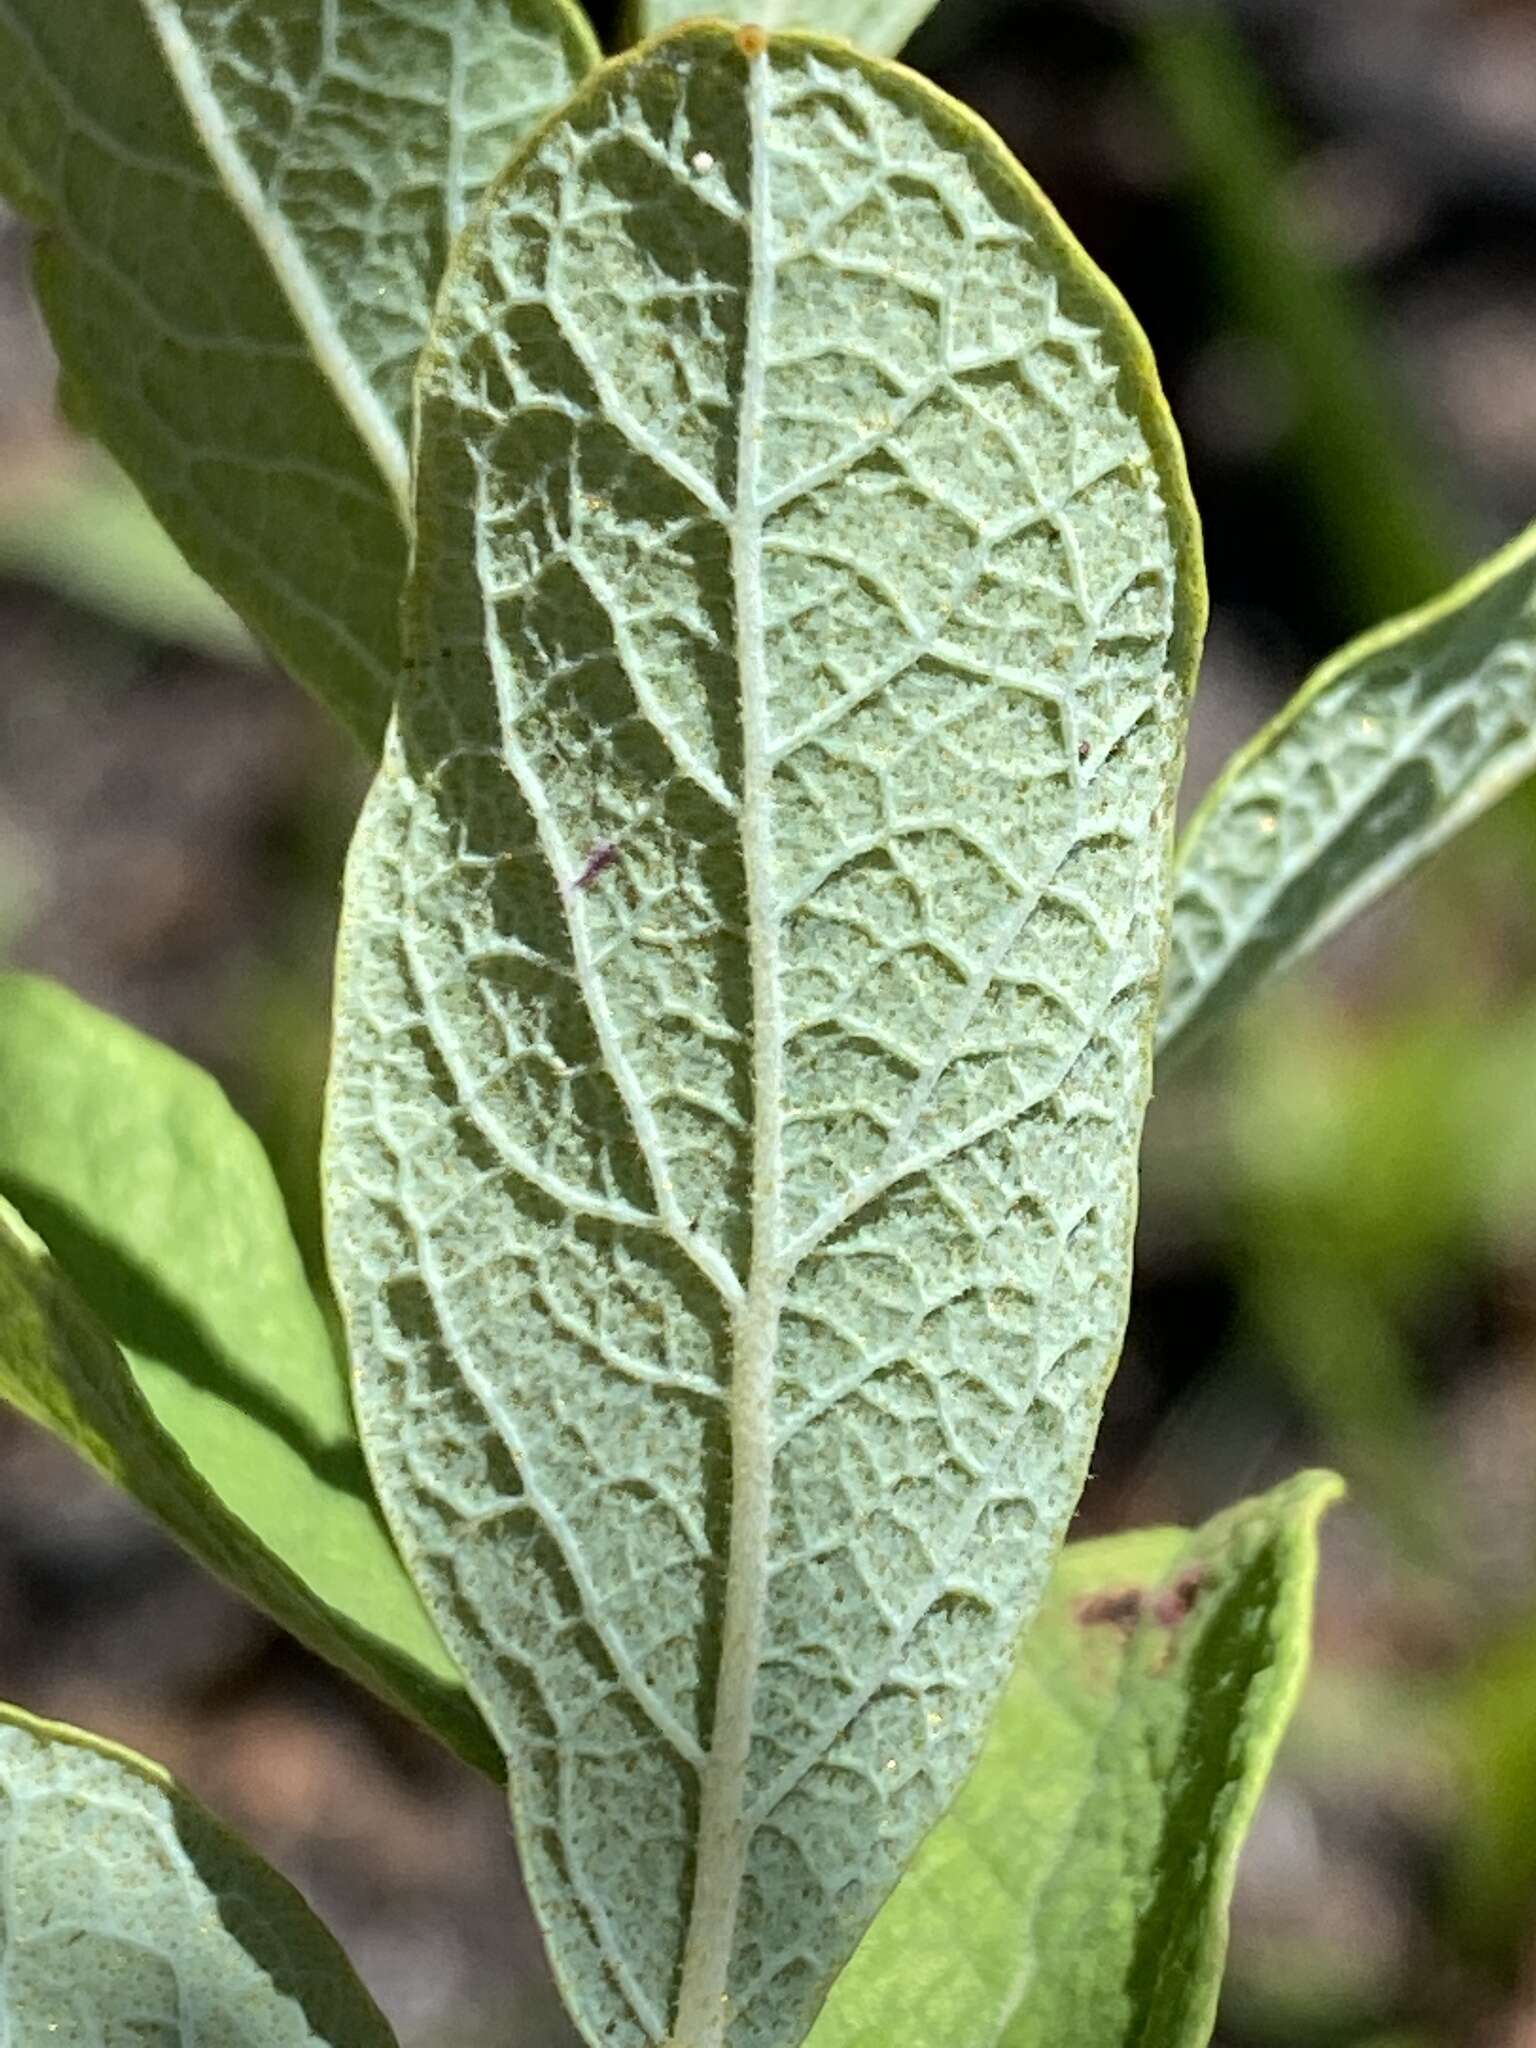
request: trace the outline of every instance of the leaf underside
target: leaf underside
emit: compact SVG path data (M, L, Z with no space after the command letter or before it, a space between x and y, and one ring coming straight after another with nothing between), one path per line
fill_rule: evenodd
M393 2048L393 2035L332 1939L289 1885L147 1762L76 1731L0 1706L0 1865L7 1873L0 1913L0 2038L24 2048L50 2041L87 2048L134 2041L182 2048Z
M483 1765L496 1757L381 1522L358 1445L343 1373L312 1295L264 1152L210 1076L55 985L30 976L0 976L0 1199L0 1291L0 1395L51 1430L152 1511L202 1560L306 1641Z
M1169 825L1201 602L1191 511L1144 342L1039 195L981 126L916 79L831 44L699 26L607 67L518 163L459 252L424 364L407 686L348 867L327 1149L330 1246L371 1465L406 1558L509 1762L526 1869L571 2006L594 2042L781 2043L804 2031L828 1981L963 1775L1074 1504L1125 1313L1137 1148L1166 915Z
M839 1979L806 2048L884 2048L898 2039L951 2048L1205 2048L1215 2018L1235 1862L1306 1670L1318 1516L1341 1489L1331 1474L1309 1473L1194 1530L1149 1530L1068 1546L1018 1661L975 1768Z
M1332 657L1229 767L1194 817L1179 849L1169 959L1158 1031L1159 1055L1185 1050L1222 1021L1267 977L1329 936L1536 769L1536 530L1534 526L1436 601L1361 638Z
M376 746L398 677L398 597L404 576L410 379L450 240L515 142L570 91L595 54L588 28L568 0L69 0L0 0L0 187L41 225L36 278L74 412L112 450L188 557L289 667L371 747Z

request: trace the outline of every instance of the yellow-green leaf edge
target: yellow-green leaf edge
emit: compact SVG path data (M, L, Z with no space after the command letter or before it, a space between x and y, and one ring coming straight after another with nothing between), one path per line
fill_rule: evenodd
M1536 568L1536 525L1531 525L1438 596L1354 638L1324 660L1283 708L1232 756L1190 816L1175 851L1175 890L1203 835L1250 770L1296 727L1323 696L1351 679L1363 664L1406 645L1471 605L1506 580ZM1324 916L1299 931L1230 1002L1239 1006L1256 990L1320 945L1536 770L1536 727L1534 723L1523 747L1513 747L1495 771L1475 778L1426 833L1409 839L1395 857L1373 863L1328 906ZM1160 1016L1157 1040L1159 1060L1177 1060L1219 1024L1229 1005L1221 999L1222 979L1218 977L1166 1020Z

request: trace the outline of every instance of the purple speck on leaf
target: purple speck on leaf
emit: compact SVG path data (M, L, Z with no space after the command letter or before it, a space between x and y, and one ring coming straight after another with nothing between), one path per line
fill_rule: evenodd
M605 841L599 843L588 855L583 866L571 885L572 891L588 889L604 872L618 860L618 848L614 843Z

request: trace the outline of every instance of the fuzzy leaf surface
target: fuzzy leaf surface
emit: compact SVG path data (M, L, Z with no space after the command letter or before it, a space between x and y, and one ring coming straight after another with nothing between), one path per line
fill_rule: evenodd
M1534 526L1437 600L1358 639L1333 656L1233 761L1192 819L1179 850L1173 927L1158 1038L1159 1055L1185 1049L1230 1014L1266 978L1328 937L1536 769L1536 530Z
M407 1561L508 1758L526 1868L571 2005L594 2041L775 2046L803 2033L828 1981L965 1772L1075 1501L1125 1312L1138 1144L1167 906L1169 828L1202 595L1184 475L1144 344L1124 308L993 136L920 80L828 42L698 26L606 67L501 183L456 260L424 366L407 688L348 866L327 1150L330 1245L371 1465Z
M7 1877L0 1913L0 2037L19 2048L46 2042L101 2048L132 2040L172 2048L393 2048L394 2036L334 1942L291 1886L190 1799L155 1765L79 1731L0 1706L0 1863Z
M496 1757L382 1524L358 1444L344 1375L306 1278L262 1147L209 1075L50 982L15 974L0 978L0 1195L12 1208L0 1236L0 1394L64 1440L159 1517L190 1550L301 1638L483 1765Z
M976 1767L860 1945L813 2030L806 2048L884 2048L898 2039L951 2048L1204 2048L1214 2023L1236 1859L1306 1671L1319 1516L1341 1489L1332 1474L1308 1473L1193 1530L1154 1529L1068 1546L1018 1660Z
M74 412L121 462L188 558L277 655L374 748L398 679L398 598L404 575L410 379L451 238L516 141L572 88L595 54L588 28L569 0L69 0L0 0L0 187L41 226L36 277Z

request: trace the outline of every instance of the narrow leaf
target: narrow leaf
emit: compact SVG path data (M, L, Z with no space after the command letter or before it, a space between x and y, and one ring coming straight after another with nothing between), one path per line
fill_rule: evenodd
M0 185L41 227L36 281L78 417L107 443L191 561L303 681L374 747L395 688L408 489L407 422L411 373L449 241L517 138L569 92L594 55L589 30L567 0L97 0L0 0Z
M0 1859L7 1877L0 1915L0 2038L18 2045L56 2041L80 2048L129 2041L174 2048L392 2048L393 2034L333 1940L289 1885L186 1795L157 1767L113 1744L0 1706Z
M659 31L702 16L743 24L758 24L768 31L800 29L844 37L872 56L895 56L931 12L937 0L721 0L721 4L707 4L707 0L634 0L634 11L641 33Z
M1320 1514L1342 1489L1332 1474L1309 1473L1194 1530L1154 1529L1068 1547L1041 1612L1024 1643L978 1764L840 1977L807 2048L885 2048L896 2040L953 2048L1204 2048L1214 2024L1236 1859L1305 1674Z
M357 1442L344 1378L287 1227L280 1196L261 1147L207 1074L46 981L0 977L0 1193L13 1207L0 1234L0 1392L143 1502L199 1557L310 1644L482 1764L495 1756L380 1519Z
M527 1871L571 2004L594 2041L701 2048L795 2040L906 1858L963 1776L1075 1501L1125 1315L1137 1150L1166 914L1169 825L1203 596L1183 470L1140 333L1025 176L981 125L914 77L830 43L708 26L681 32L606 68L522 158L460 248L425 361L408 687L352 852L344 911L327 1169L332 1264L350 1330L365 1443L405 1556L509 1761Z
M1435 601L1351 643L1320 667L1283 711L1232 762L1194 817L1180 847L1170 953L1158 1034L1159 1055L1185 1049L1237 1007L1266 977L1325 939L1536 768L1536 526Z

